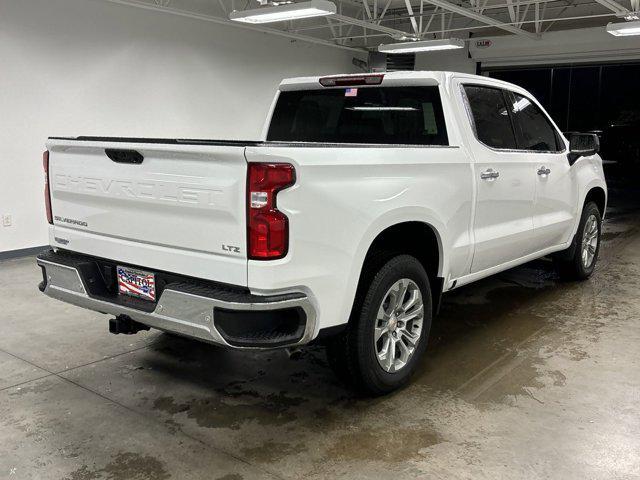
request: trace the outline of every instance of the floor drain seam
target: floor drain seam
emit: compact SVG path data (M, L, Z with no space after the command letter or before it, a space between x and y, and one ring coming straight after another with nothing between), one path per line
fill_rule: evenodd
M152 346L160 340L156 339L146 345L130 350L112 355L99 359L80 365L74 366L70 368L57 371L51 373L56 375L60 375L69 372L85 367L113 359L132 353L140 351Z
M154 417L139 411L92 389L63 376L64 371L59 374L37 365L34 363L17 355L0 348L0 352L2 352L48 373L49 374L40 378L47 378L53 376L95 395L138 416L162 426L163 428L167 428L162 422ZM178 431L184 436L202 445L213 449L231 458L248 466L258 469L271 476L280 480L286 480L286 478L261 466L252 463L227 451L191 435L185 432L182 428L178 427ZM29 383L40 379L34 379L23 383ZM142 348L147 348L149 345Z
M525 344L534 340L545 330L550 328L547 324L546 326L541 327L526 338L514 346L512 350L502 355L478 372L454 390L459 393L476 380L486 374L490 370L513 355L517 356L518 352Z
M18 355L8 351L2 348L0 348L0 352L4 353L24 362L30 365L46 372L51 375L56 375L56 373L42 366L36 364L31 361L24 358Z
M29 383L47 378L52 376L56 376L56 375L52 373L47 373L49 374L44 375L28 380L24 381L11 385L0 388L0 392L2 392L11 389L20 387Z
M467 387L479 378L486 374L490 370L513 355L513 352L507 352L495 360L490 364L475 374L454 390L456 393L460 393ZM515 350L519 349L525 344L543 335L544 330L551 327L547 325L539 329L523 340L515 346ZM609 246L615 246L617 251L624 248L634 240L634 237L629 238L619 239L614 245ZM610 258L607 258L599 264L603 270L608 268L612 264L613 260L621 258L621 255L615 255ZM594 300L604 292L605 288L604 286L595 291L593 297ZM476 397L482 393L482 389L476 396ZM487 387L490 388L491 384ZM635 231L638 229L632 229Z
M164 423L155 417L128 406L88 387L63 376L54 374L58 378L95 395L140 417L166 428ZM263 471L273 477L282 480L286 480L285 478L261 466L254 464L243 458L237 456L232 453L220 448L186 432L178 425L177 429L183 436L201 445L215 450L220 453L246 465Z

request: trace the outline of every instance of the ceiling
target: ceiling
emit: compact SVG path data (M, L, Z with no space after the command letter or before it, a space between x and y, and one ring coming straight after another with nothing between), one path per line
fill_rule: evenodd
M109 2L136 6L140 8L159 10L178 15L198 18L215 23L232 23L243 28L262 31L302 41L328 45L338 48L360 51L375 50L380 43L390 43L409 37L424 39L447 38L453 37L466 39L472 37L476 39L499 35L516 35L529 38L533 43L547 32L570 29L603 26L612 21L621 21L640 12L640 0L333 0L337 6L338 14L330 16L259 25L238 24L227 19L231 11L255 8L259 6L257 0L104 0Z

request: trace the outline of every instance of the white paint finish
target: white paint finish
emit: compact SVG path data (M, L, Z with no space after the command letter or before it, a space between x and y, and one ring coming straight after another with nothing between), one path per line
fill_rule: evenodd
M597 187L603 189L606 195L607 190L601 158L597 155L579 159L573 166L569 167L565 152L551 154L544 152L525 152L517 154L527 166L527 175L535 176L534 197L530 216L532 224L528 243L518 251L513 245L501 239L499 234L489 232L488 236L504 243L503 257L497 256L481 268L472 268L471 273L457 279L457 286L461 286L540 257L569 247L578 227L582 205L589 190ZM517 93L530 99L547 117L549 121L564 140L568 152L569 143L562 135L558 127L537 100L528 92L522 88L504 81L471 75L454 75L452 91L459 91L459 84L470 83L497 87ZM476 139L469 122L459 121L465 141L477 147L473 150L475 172L477 176L480 163L486 160L489 149L483 148ZM495 210L499 215L508 216L517 203L511 202L504 202ZM545 163L558 174L549 182L550 176L540 177L536 171ZM461 118L468 115L460 95L460 101L453 103ZM482 200L479 190L474 203L476 217ZM474 244L478 241L478 231L474 229ZM474 264L478 251L476 246L474 250ZM491 164L486 165L498 170ZM514 180L519 183L523 178ZM521 221L529 223L527 219Z
M0 56L3 66L0 82L0 194L1 213L12 212L14 227L0 229L0 252L46 244L47 232L44 219L41 155L47 136L96 135L201 138L258 138L275 89L282 77L313 73L326 74L352 71L352 53L211 23L94 0L0 0Z
M296 186L279 194L278 205L290 218L291 244L288 257L274 262L249 261L248 285L256 292L296 289L309 293L319 308L319 328L340 324L348 319L364 257L375 237L387 227L406 221L420 221L431 225L436 231L440 242L441 258L439 273L450 286L455 278L463 285L518 264L567 247L577 226L578 212L588 189L580 188L582 194L573 197L571 221L566 222L567 193L537 187L540 160L549 160L548 156L522 152L518 153L496 152L481 145L475 138L460 95L459 82L483 83L504 88L531 97L525 90L507 83L481 77L433 72L423 72L425 84L434 79L440 84L449 135L454 149L370 148L277 148L251 147L247 149L247 160L289 162L297 168ZM603 171L590 171L578 162L573 170L575 182L605 188ZM490 185L482 184L478 174L489 166L501 171L500 181ZM547 229L548 236L540 236L540 244L535 244L534 215L538 210L547 212L535 221ZM402 73L395 73L383 82L402 84ZM317 85L317 77L298 80L309 87ZM295 89L293 80L286 80L286 89ZM562 156L567 167L566 153L554 155L554 161ZM406 75L412 81L419 81L414 72ZM475 248L474 269L471 268L471 256Z
M435 86L444 83L445 76L445 72L431 71L408 71L406 72L387 72L383 74L377 73L368 74L362 73L339 75L331 75L327 77L349 78L358 79L364 76L369 77L382 77L379 84L363 85L359 85L358 88L374 88L378 86L394 87L403 86ZM306 77L288 78L283 80L279 87L279 91L287 91L304 90L324 88L345 88L343 87L322 87L319 81L321 77L315 76L304 76Z
M578 191L577 200L573 206L575 213L572 219L571 226L558 235L563 238L569 238L566 242L559 244L554 243L555 234L547 238L537 237L535 229L530 240L537 242L539 248L534 252L524 256L492 266L484 270L468 274L457 279L456 288L528 262L552 253L563 250L569 247L579 225L581 208L589 191L594 188L602 188L607 194L607 187L602 166L602 159L597 155L581 158L570 168L573 182L572 188ZM553 216L557 218L563 216L562 212L556 211ZM543 210L536 201L536 212ZM538 218L537 222L545 221Z
M571 240L570 236L578 208L578 195L574 169L570 168L565 151L555 153L496 149L488 147L478 140L473 130L470 112L466 109L460 114L469 120L461 125L474 159L474 172L477 188L473 234L475 245L471 273L480 272L506 262L510 262L547 248L551 245L561 245ZM524 90L504 82L496 82L485 78L461 76L453 82L459 105L466 103L462 90L464 84L498 86L526 97L544 112L543 107ZM500 177L483 179L482 174L489 171ZM547 175L539 175L537 171L544 167L552 171ZM556 132L561 136L559 129L550 117L546 115Z
M421 74L425 85L439 84L451 147L382 146L262 145L246 147L244 154L248 162L290 162L296 169L296 185L278 193L277 206L288 217L290 226L289 252L285 258L273 261L254 261L184 249L176 232L167 232L172 248L148 244L148 237L122 241L109 234L110 228L117 229L114 218L97 235L57 226L50 231L70 235L80 251L152 268L248 286L255 293L264 294L300 290L308 295L318 313L317 330L347 322L364 260L373 240L386 229L403 222L422 222L434 230L439 246L438 275L445 279L445 289L451 288L455 279L462 285L546 254L566 248L577 228L580 208L589 189L597 186L606 189L600 157L595 156L578 161L571 169L572 188L578 192L572 205L571 221L552 221L566 214L567 200L553 189L538 188L537 167L542 158L530 152L518 153L496 152L476 142L460 90L459 83L481 83L507 89L531 97L525 90L507 83L478 76L437 72L405 74L412 85L417 83ZM247 169L238 158L239 149L210 146L123 144L128 147L152 152L148 176L164 172L156 159L162 157L185 175L201 174L195 154L221 158L228 154L231 170L226 171L216 164L216 174L235 180ZM488 166L502 173L492 187L479 182L479 173ZM550 232L535 241L534 215L536 198L540 203L540 224ZM65 157L57 152L75 143L62 141L53 143L52 168L55 172L58 159L64 165ZM221 225L223 232L237 232L214 214L210 224L200 219L203 230ZM152 231L158 226L148 224L145 216L138 212L129 216L129 222L140 222ZM402 84L402 72L389 76L388 82ZM300 79L307 84L317 86L318 77ZM97 162L98 168L86 170L99 176L101 162ZM193 236L198 221L185 231ZM77 206L84 206L92 196L85 196ZM237 220L245 210L237 204ZM230 203L224 213L234 216ZM54 213L60 198L54 196ZM108 144L94 144L93 148L104 148ZM117 168L107 168L106 173L113 174Z
M453 102L460 120L460 129L473 161L474 208L472 233L474 246L473 258L470 272L475 273L535 252L530 243L533 232L533 215L535 195L535 161L526 153L489 148L478 140L474 131L472 119L463 90L464 84L492 87L509 85L474 76L456 75L451 81ZM489 172L499 177L482 179L482 175Z
M476 208L474 223L474 236L475 248L471 272L477 272L501 263L522 257L536 251L531 244L531 238L533 234L533 216L535 193L536 160L532 158L524 158L522 153L491 150L478 142L473 148L475 160L474 179L477 185ZM500 175L497 179L482 179L481 174L489 170Z
M48 243L53 246L62 247L56 238L68 239L73 246L74 251L90 255L95 255L109 259L116 259L122 263L141 265L147 268L188 275L192 275L199 278L222 281L241 286L246 285L246 259L226 257L152 244L143 243L102 235L96 235L91 233L59 226L49 227L49 238Z
M468 272L471 249L469 226L472 204L472 179L469 159L460 148L373 148L249 147L246 154L248 161L290 162L295 166L297 177L295 186L278 194L278 207L290 218L290 252L284 259L271 262L249 261L248 282L253 291L301 289L311 291L319 306L320 328L336 325L347 321L365 255L376 236L389 227L402 222L415 221L430 224L440 235L441 248L445 254L438 270L458 276Z
M551 153L538 153L531 156L536 160L536 196L533 215L534 236L531 242L535 244L534 251L541 249L550 244L563 244L571 240L570 236L575 219L578 213L578 180L576 176L580 166L573 168L568 164L566 153L555 154ZM550 174L538 175L537 171L543 168L550 170Z
M243 146L210 146L85 142L71 142L57 140L48 142L47 146L50 151L50 183L52 210L54 214L53 245L82 253L125 261L131 263L167 270L165 265L168 260L177 272L194 277L211 278L227 283L246 285L246 215L245 204L246 164ZM136 150L145 157L139 165L115 163L105 155L105 148ZM103 249L121 240L127 241L127 254L117 250L107 257ZM182 265L179 258L202 259L188 266L189 259ZM239 247L238 253L223 249L223 245ZM157 258L145 253L147 249L164 258Z

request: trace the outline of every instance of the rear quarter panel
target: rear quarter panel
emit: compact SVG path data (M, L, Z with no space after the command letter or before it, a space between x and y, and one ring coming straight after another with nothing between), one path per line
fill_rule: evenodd
M390 226L407 221L421 221L432 226L439 235L441 258L438 268L440 275L460 276L468 269L471 252L469 225L471 216L473 191L471 169L467 155L458 147L336 146L272 146L250 147L245 151L248 162L287 162L295 165L297 178L295 186L279 193L277 199L278 208L288 216L290 225L290 247L286 258L269 262L248 261L248 285L256 293L269 290L306 290L314 300L319 313L319 329L341 324L348 320L365 255L376 236Z
M578 227L582 209L586 197L590 190L598 187L603 189L605 193L605 200L608 200L608 193L603 166L602 158L597 154L591 156L579 158L571 168L575 171L575 177L579 190L579 203L577 206L577 213L574 228L574 234Z

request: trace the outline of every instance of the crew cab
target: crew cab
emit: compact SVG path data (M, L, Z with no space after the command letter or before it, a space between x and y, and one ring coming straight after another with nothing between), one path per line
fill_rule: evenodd
M370 394L384 394L405 384L425 351L432 319L445 292L539 257L552 255L562 277L588 279L596 265L608 193L595 134L574 134L567 140L533 95L515 85L485 77L449 72L397 72L286 79L279 85L261 139L249 141L86 137L49 138L44 156L46 202L51 249L36 259L45 274L39 290L51 297L112 316L109 329L116 334L154 328L227 347L241 349L295 348L313 342L326 345L331 366Z

